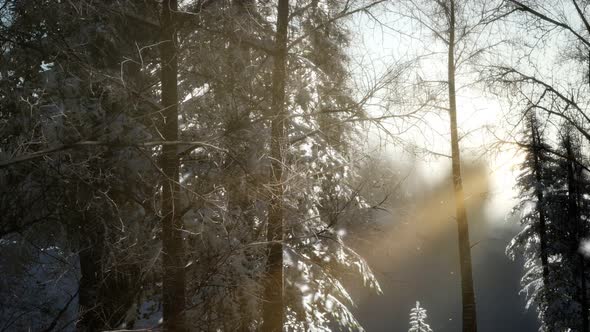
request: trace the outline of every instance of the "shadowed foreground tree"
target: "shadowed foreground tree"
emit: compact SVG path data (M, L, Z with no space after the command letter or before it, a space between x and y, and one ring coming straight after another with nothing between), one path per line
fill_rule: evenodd
M2 67L2 103L15 112L4 113L7 147L0 162L11 187L24 195L34 181L56 179L45 184L48 207L59 207L44 232L47 241L37 247L61 251L65 244L77 241L75 234L89 234L107 244L103 246L88 240L78 256L94 280L82 285L99 284L109 297L91 296L94 288L83 286L79 296L82 306L80 328L154 328L162 315L166 330L257 330L265 323L296 330L324 329L334 323L350 329L361 328L349 310L352 300L338 278L355 269L365 284L378 290L378 284L364 261L343 242L336 228L367 207L351 184L354 173L355 122L363 117L362 105L354 100L348 84L344 48L348 40L342 19L368 9L374 1L355 8L343 1L285 2L292 14L279 25L284 32L282 70L276 54L271 38L275 33L275 5L264 1L191 1L178 3L172 0L150 5L145 1L64 3L46 7L67 15L40 45L55 47L57 56L45 49L33 58L18 56L28 51L28 39L9 41L3 56L10 59L9 66ZM97 46L84 40L75 43L76 49L50 42L88 30L95 22L80 13L97 13L128 26L141 27L143 35L130 28L123 33L113 33L103 25L96 29L102 43ZM75 290L48 311L57 315L56 325L42 320L30 324L60 328L76 321ZM34 218L24 217L11 200L5 207L15 215L9 224L2 223L2 235L16 231L37 231L29 225ZM54 27L40 15L22 17L34 26L3 26L2 37L36 30L38 25ZM48 89L38 76L55 74L67 77L65 97ZM274 281L274 298L283 305L264 305L268 271L286 271ZM122 280L134 280L128 295L106 280ZM31 7L33 2L14 1L24 13L42 13L44 8ZM31 128L44 128L32 135L17 124L23 119L31 123ZM85 64L77 58L92 50L96 52ZM75 220L70 232L61 233L59 228ZM283 71L283 79L273 79L276 67ZM90 92L70 89L72 81ZM47 110L62 102L66 105L52 113ZM70 305L65 315L60 313L62 303ZM37 73L39 67L52 67L41 75ZM66 204L62 205L61 189L67 194ZM117 315L101 309L113 306ZM271 311L283 313L263 319ZM274 92L281 84L283 97ZM77 63L85 70L72 70ZM267 236L280 236L269 243ZM17 326L28 326L23 318ZM94 63L108 63L107 69ZM11 197L3 190L3 200ZM87 218L71 218L79 213ZM35 269L35 261L26 263Z
M162 217L163 284L162 291L164 329L171 331L186 331L184 312L185 308L185 268L184 245L181 233L183 227L180 214L179 165L178 150L176 145L163 145L162 150L161 164L163 174L166 178L162 188ZM179 114L178 77L177 40L173 14L178 11L178 5L176 0L166 0L162 2L160 21L161 29L161 36L159 44L160 53L161 89L161 99L163 118L163 125L161 131L164 140L174 142L178 140L178 118Z
M2 191L2 209L19 213L2 220L2 229L10 224L5 238L20 238L15 244L30 246L47 265L61 266L63 278L53 274L41 283L34 281L41 272L34 260L27 262L29 288L36 289L42 294L51 292L51 279L64 288L66 301L55 301L41 305L26 313L18 312L11 328L20 329L60 328L76 322L80 331L114 328L124 323L142 285L141 261L150 255L151 232L154 220L128 210L142 211L143 207L135 197L153 193L143 180L154 176L146 167L150 162L131 147L118 145L150 134L140 116L145 106L113 77L120 73L129 87L142 86L149 76L137 71L136 65L121 67L119 59L136 51L128 43L130 39L142 43L150 39L125 26L124 16L110 12L111 7L101 7L101 3L83 2L77 7L70 4L39 1L4 1L2 5L2 23L0 34L2 42L1 82L3 158L15 161L22 155L37 156L4 169L0 176L17 189L12 193ZM91 144L64 153L64 146L87 140L100 140L102 144ZM31 197L39 193L33 205L17 207L11 199ZM124 6L127 10L149 15L152 6L138 8ZM35 311L41 311L50 318L27 321L28 314L35 315ZM101 16L92 11L80 11L81 8L102 8ZM46 301L40 295L23 301ZM37 151L54 151L50 158L44 152L37 155ZM71 314L77 311L80 317L73 321ZM9 252L12 244L2 241ZM18 305L2 307L18 309ZM19 204L27 204L28 198Z

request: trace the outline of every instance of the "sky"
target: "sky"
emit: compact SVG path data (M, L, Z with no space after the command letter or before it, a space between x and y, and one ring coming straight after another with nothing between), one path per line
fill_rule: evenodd
M504 217L511 209L515 202L515 179L519 172L519 165L523 157L512 145L496 145L498 139L513 135L519 130L507 122L510 107L507 102L477 88L462 88L459 82L458 101L458 122L460 135L466 134L460 143L464 160L485 161L491 178L490 193L491 200L486 207L494 222L504 223ZM392 14L377 11L373 18L365 15L355 16L350 25L353 38L350 51L352 78L357 85L369 85L367 81L375 81L392 66L407 63L424 51L423 46L433 36L423 32L410 36L416 27ZM424 121L400 120L386 121L386 125L392 133L400 133L399 139L403 140L402 144L382 144L390 138L373 131L372 143L369 149L384 148L393 159L410 158L417 163L417 169L427 181L441 181L450 171L450 160L445 157L439 157L424 150L450 155L450 132L448 118L445 111L422 113ZM415 77L417 71L425 79L445 79L446 59L444 55L421 60L421 68L411 68L401 81L393 85L392 89L399 88L407 92L409 83L403 79ZM395 104L393 101L387 111L369 104L368 109L378 116L387 112L407 113L412 106ZM373 104L386 104L389 91L385 91L374 99ZM408 155L413 146L417 147L419 155L417 159Z

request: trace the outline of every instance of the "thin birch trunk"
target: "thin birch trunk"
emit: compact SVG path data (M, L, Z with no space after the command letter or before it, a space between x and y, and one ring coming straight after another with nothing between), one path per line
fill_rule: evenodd
M471 250L467 215L465 206L461 172L461 164L457 123L457 115L455 73L456 68L454 55L455 49L455 1L451 0L449 11L449 33L448 56L448 70L449 106L451 137L452 151L452 171L458 230L459 252L461 275L462 303L463 332L477 332L477 323L475 297L472 272Z

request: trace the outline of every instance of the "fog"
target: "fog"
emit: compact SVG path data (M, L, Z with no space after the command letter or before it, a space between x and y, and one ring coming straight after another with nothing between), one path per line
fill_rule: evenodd
M382 286L383 294L378 295L364 288L354 287L353 296L357 300L355 309L361 322L367 331L403 331L408 328L409 312L417 300L428 312L430 326L436 331L446 332L459 331L461 327L461 305L457 234L452 197L452 185L449 179L450 171L443 162L427 163L413 160L402 164L389 161L378 163L384 173L399 174L391 181L397 184L392 199L388 199L381 210L376 210L373 221L350 230L346 238L369 263ZM516 171L498 177L499 169L495 172L482 162L468 161L463 164L464 177L471 236L478 315L481 331L534 331L539 329L534 309L526 310L524 295L519 294L522 262L510 260L505 253L506 245L520 229L515 216L511 215L512 190L495 191L503 182L513 180L513 176L508 180L504 177ZM371 172L378 179L387 178L376 173ZM384 188L375 188L375 194L379 197L379 190ZM424 174L422 170L428 170L432 172Z

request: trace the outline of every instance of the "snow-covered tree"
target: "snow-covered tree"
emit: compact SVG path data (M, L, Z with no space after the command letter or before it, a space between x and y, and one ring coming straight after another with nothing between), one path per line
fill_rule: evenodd
M513 213L522 213L520 220L523 230L512 240L507 249L507 253L513 258L518 254L522 254L525 258L525 274L522 279L522 284L529 300L529 306L534 303L538 307L540 317L543 322L547 311L548 301L552 287L548 286L554 279L550 278L549 255L549 238L554 225L547 216L546 194L551 185L554 161L549 153L550 148L545 142L542 126L534 112L525 115L525 127L523 131L525 151L525 160L521 167L521 173L517 179L517 185L520 191L521 202L514 208Z
M2 253L11 252L13 246L28 247L47 263L57 286L63 289L62 300L32 307L43 312L43 319L29 320L36 312L19 312L11 328L40 330L49 326L66 328L76 322L80 330L117 328L132 320L134 302L146 288L141 284L156 271L145 264L158 258L157 234L158 216L146 197L156 197L158 174L143 144L156 136L151 119L144 115L154 111L154 105L145 87L151 85L154 75L140 66L137 56L147 63L153 59L148 53L137 54L137 44L153 44L144 26L129 26L125 15L149 17L155 6L140 6L138 1L117 2L118 15L113 13L115 4L96 1L73 3L16 0L2 2L2 18L10 17L0 28L2 47L0 103L2 111L2 161L7 162L0 171L0 180L8 185L2 187L0 207L8 218L2 224L1 237L7 236ZM44 293L53 279L35 283L35 278L43 273L30 273L34 278L23 278L22 283L31 280L30 290ZM41 270L37 259L21 262L31 271ZM32 297L18 300L36 302L44 299Z
M583 193L587 192L588 188L586 177L581 166L584 164L580 148L580 141L569 126L559 127L559 145L555 148L545 142L544 127L548 132L547 123L543 122L532 112L525 115L526 122L522 144L525 151L525 158L517 184L520 190L520 202L514 209L514 213L521 213L520 221L524 229L512 240L507 249L508 254L512 257L518 254L523 256L525 272L521 282L523 288L522 292L527 295L527 306L537 308L542 331L583 331L587 315L585 289L588 276L583 258L579 250L581 240L587 235L586 211L587 207Z
M570 124L564 124L559 127L559 138L556 152L559 156L555 166L553 187L547 196L547 204L548 216L555 223L554 234L550 239L553 249L552 256L556 258L554 263L556 272L555 278L559 281L559 293L554 297L560 311L553 314L550 318L557 323L558 328L574 331L588 331L588 296L587 291L588 273L584 256L580 250L581 242L588 236L588 205L584 196L589 193L588 176L584 168L587 163L582 153L581 139L575 129Z
M195 325L233 329L243 326L253 328L260 324L261 303L259 296L264 282L266 229L270 198L275 196L268 182L272 158L268 158L271 139L271 67L268 63L268 46L274 34L275 4L262 1L228 1L209 6L201 17L205 26L216 26L211 30L187 31L183 38L187 45L181 49L181 68L190 68L181 84L186 97L182 109L181 134L191 140L201 140L205 137L222 137L214 143L219 149L202 148L187 153L182 164L188 196L185 219L189 249L189 262L198 262L187 269L195 303L188 316L196 318ZM289 47L287 62L285 113L286 117L281 162L285 189L282 195L283 213L283 236L285 325L294 330L325 329L333 322L356 330L358 324L348 309L351 299L338 279L339 271L356 267L366 285L378 288L370 269L338 236L336 229L353 211L366 208L351 186L354 163L350 147L355 139L354 127L345 121L363 113L352 99L347 81L345 48L347 40L345 25L335 18L353 9L338 1L290 2ZM203 197L192 196L199 192L208 195ZM219 287L228 284L238 287Z
M353 301L339 280L340 272L356 269L365 285L379 287L367 264L343 242L335 229L354 212L367 207L351 187L354 171L354 118L363 115L348 88L345 50L348 36L342 18L357 8L344 1L299 1L290 3L285 109L286 116L281 158L270 158L272 62L277 4L258 0L180 1L173 21L178 37L173 58L178 61L178 141L164 143L163 123L171 108L160 105L163 87L159 73L172 62L161 63L158 48L170 44L160 30L165 20L158 20L162 3L141 0L65 2L10 0L1 5L3 24L0 28L3 60L0 64L2 139L1 155L2 207L10 216L9 222L0 224L0 236L17 232L39 234L44 240L42 248L52 248L77 263L56 265L56 272L69 265L75 289L80 278L79 293L70 289L34 326L43 326L68 303L70 317L62 316L56 324L71 322L80 304L79 328L143 327L159 320L161 314L163 263L162 220L170 216L169 205L162 209L162 201L174 196L174 217L182 221L175 230L183 235L175 241L180 249L174 263L186 274L186 320L190 330L251 330L260 329L267 255L265 251L269 204L275 197L268 182L271 162L279 164L287 181L282 197L284 234L281 247L284 271L284 325L293 330L325 330L336 324L355 330L360 328L349 309ZM178 152L178 172L163 171L163 152ZM36 266L32 254L22 256L24 272ZM24 325L30 315L17 313ZM12 237L0 245L13 246Z
M430 326L426 323L427 315L426 309L422 308L419 301L417 301L416 306L411 309L410 314L410 328L407 332L431 332L433 331Z

